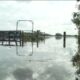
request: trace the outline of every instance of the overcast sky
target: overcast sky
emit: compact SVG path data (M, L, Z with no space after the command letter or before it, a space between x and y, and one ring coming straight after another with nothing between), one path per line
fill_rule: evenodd
M77 32L76 26L73 24L71 20L73 11L75 10L76 2L77 1L35 1L37 0L33 1L32 0L28 1L0 1L0 30L4 30L8 29L6 30L16 29L16 21L19 20L33 20L34 24L34 30L37 30L38 29L44 32L51 33L51 34L55 34L57 32L61 32L62 34L65 30L67 33L68 34L76 34ZM26 30L30 30L32 29L31 24L31 23L27 21L28 22L20 22L19 25L19 29L20 27L25 29Z

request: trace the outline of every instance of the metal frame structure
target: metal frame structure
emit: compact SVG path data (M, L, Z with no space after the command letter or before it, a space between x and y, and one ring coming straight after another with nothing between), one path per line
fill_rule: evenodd
M32 32L33 34L34 24L33 20L17 20L16 25L16 32L18 30L18 26L19 22L22 22L27 21L32 23Z
M26 21L31 22L32 26L32 38L33 38L33 34L34 24L33 20L17 20L16 25L16 33L18 29L19 22L22 22ZM23 55L19 55L17 49L18 49L16 45L16 54L20 56L24 56ZM32 53L29 55L32 56L33 54L33 40L32 41Z

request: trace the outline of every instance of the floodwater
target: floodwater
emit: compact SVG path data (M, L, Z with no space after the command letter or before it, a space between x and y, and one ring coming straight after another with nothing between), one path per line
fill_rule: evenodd
M34 42L32 47L32 43L28 42L27 44L26 42L24 47L15 46L9 47L11 46L0 46L0 80L75 80L75 67L73 67L71 60L74 54L76 54L77 50L77 39L75 38L67 38L66 41L66 48L63 48L63 37L62 39L58 39L58 41L55 37L51 37L51 38L44 40L46 41L40 42L38 47L36 46L36 42L35 44Z

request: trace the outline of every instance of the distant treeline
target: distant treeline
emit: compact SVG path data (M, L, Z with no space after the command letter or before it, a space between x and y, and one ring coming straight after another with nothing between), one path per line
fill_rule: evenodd
M54 36L60 37L64 36L60 33L56 33ZM78 35L67 35L66 33L66 37L78 37Z
M22 32L22 36L24 41L38 41L36 40L41 41L45 39L51 37L49 36L53 36L44 32L40 32L39 30L36 31L32 32L34 33L26 32Z

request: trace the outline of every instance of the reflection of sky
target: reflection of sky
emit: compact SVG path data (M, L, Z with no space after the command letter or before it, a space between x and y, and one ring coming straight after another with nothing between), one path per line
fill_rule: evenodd
M1 1L0 4L0 29L16 29L16 24L15 24L17 20L22 19L32 19L34 22L34 27L35 29L39 29L43 31L51 33L67 31L69 33L75 34L76 33L75 26L72 24L71 19L72 14L75 4L75 2L73 1L49 1L51 2L43 1L32 1L28 3L26 2L7 1L6 1ZM16 80L20 80L21 74L24 74L24 78L21 80L26 80L25 74L31 76L27 79L30 80L33 78L39 80L74 80L71 78L75 78L73 76L74 69L72 67L70 62L69 61L73 53L72 52L70 56L68 49L66 52L62 47L61 49L62 44L62 40L61 42L55 42L52 38L53 43L50 41L49 40L46 47L44 46L41 48L39 48L39 51L48 49L54 52L48 54L51 56L53 57L54 57L55 61L47 63L48 62L28 62L24 60L28 57L26 57L16 56L15 52L15 48L8 48L0 47L0 67L0 80L15 80L16 77ZM25 27L25 30L28 29L28 30L31 29L31 24L29 23L22 23L19 28L21 28ZM73 38L70 42L70 39L67 44L69 44L67 49L73 48L74 46L74 40L72 45L72 42ZM40 54L37 54L37 53L33 56L35 57L36 56ZM56 48L58 48L60 49L55 51ZM45 53L41 53L40 55L41 55ZM27 27L24 26L27 25ZM54 47L54 51L53 49ZM20 76L19 74L20 72Z
M72 74L70 71L71 69L70 70L63 66L61 66L65 64L63 62L62 64L58 62L57 64L57 62L55 63L51 66L48 67L45 72L40 75L40 79L43 80L73 80L75 78L71 78ZM68 65L67 65L68 67L70 66Z
M8 46L4 47L0 46L0 53L1 51L0 56L0 80L15 80L16 77L16 80L21 80L19 79L26 80L26 77L29 80L33 79L40 80L54 80L52 79L57 80L75 80L73 79L74 77L74 68L72 66L71 61L70 63L71 59L71 58L74 53L72 52L75 48L76 44L76 39L74 38L68 39L67 42L67 48L63 49L62 46L62 39L60 40L55 40L55 38L51 38L53 39L48 39L45 43L45 45L41 43L39 48L37 50L36 44L33 46L35 46L34 48L34 52L33 56L18 56L15 52L15 47L10 47L12 48L6 47ZM53 59L51 60L53 61L45 61L43 62L44 61L39 62L41 61L34 61L39 59L36 58L40 56L39 60L41 59L42 60L43 57L48 58L48 57ZM25 46L25 48L24 53L20 53L22 54L25 55L23 54L28 54L27 47L31 47L30 46L27 42L27 46ZM29 59L36 59L32 61L26 61ZM21 49L20 47L20 50L23 50L23 48ZM48 53L46 49L50 50L48 51ZM44 49L45 53L43 51ZM19 77L23 76L22 77L22 78ZM25 76L30 76L28 77ZM42 49L41 47L42 45Z
M0 4L0 29L15 29L16 23L17 20L21 19L25 19L29 20L30 19L34 21L34 27L35 31L37 29L41 29L39 30L54 34L56 32L60 32L67 31L68 34L74 34L76 33L75 26L71 21L72 15L72 13L74 10L76 2L74 1L36 1L24 2L20 1L22 2L16 1L1 1ZM27 27L27 30L31 29L31 25L26 25L25 23L25 30Z

